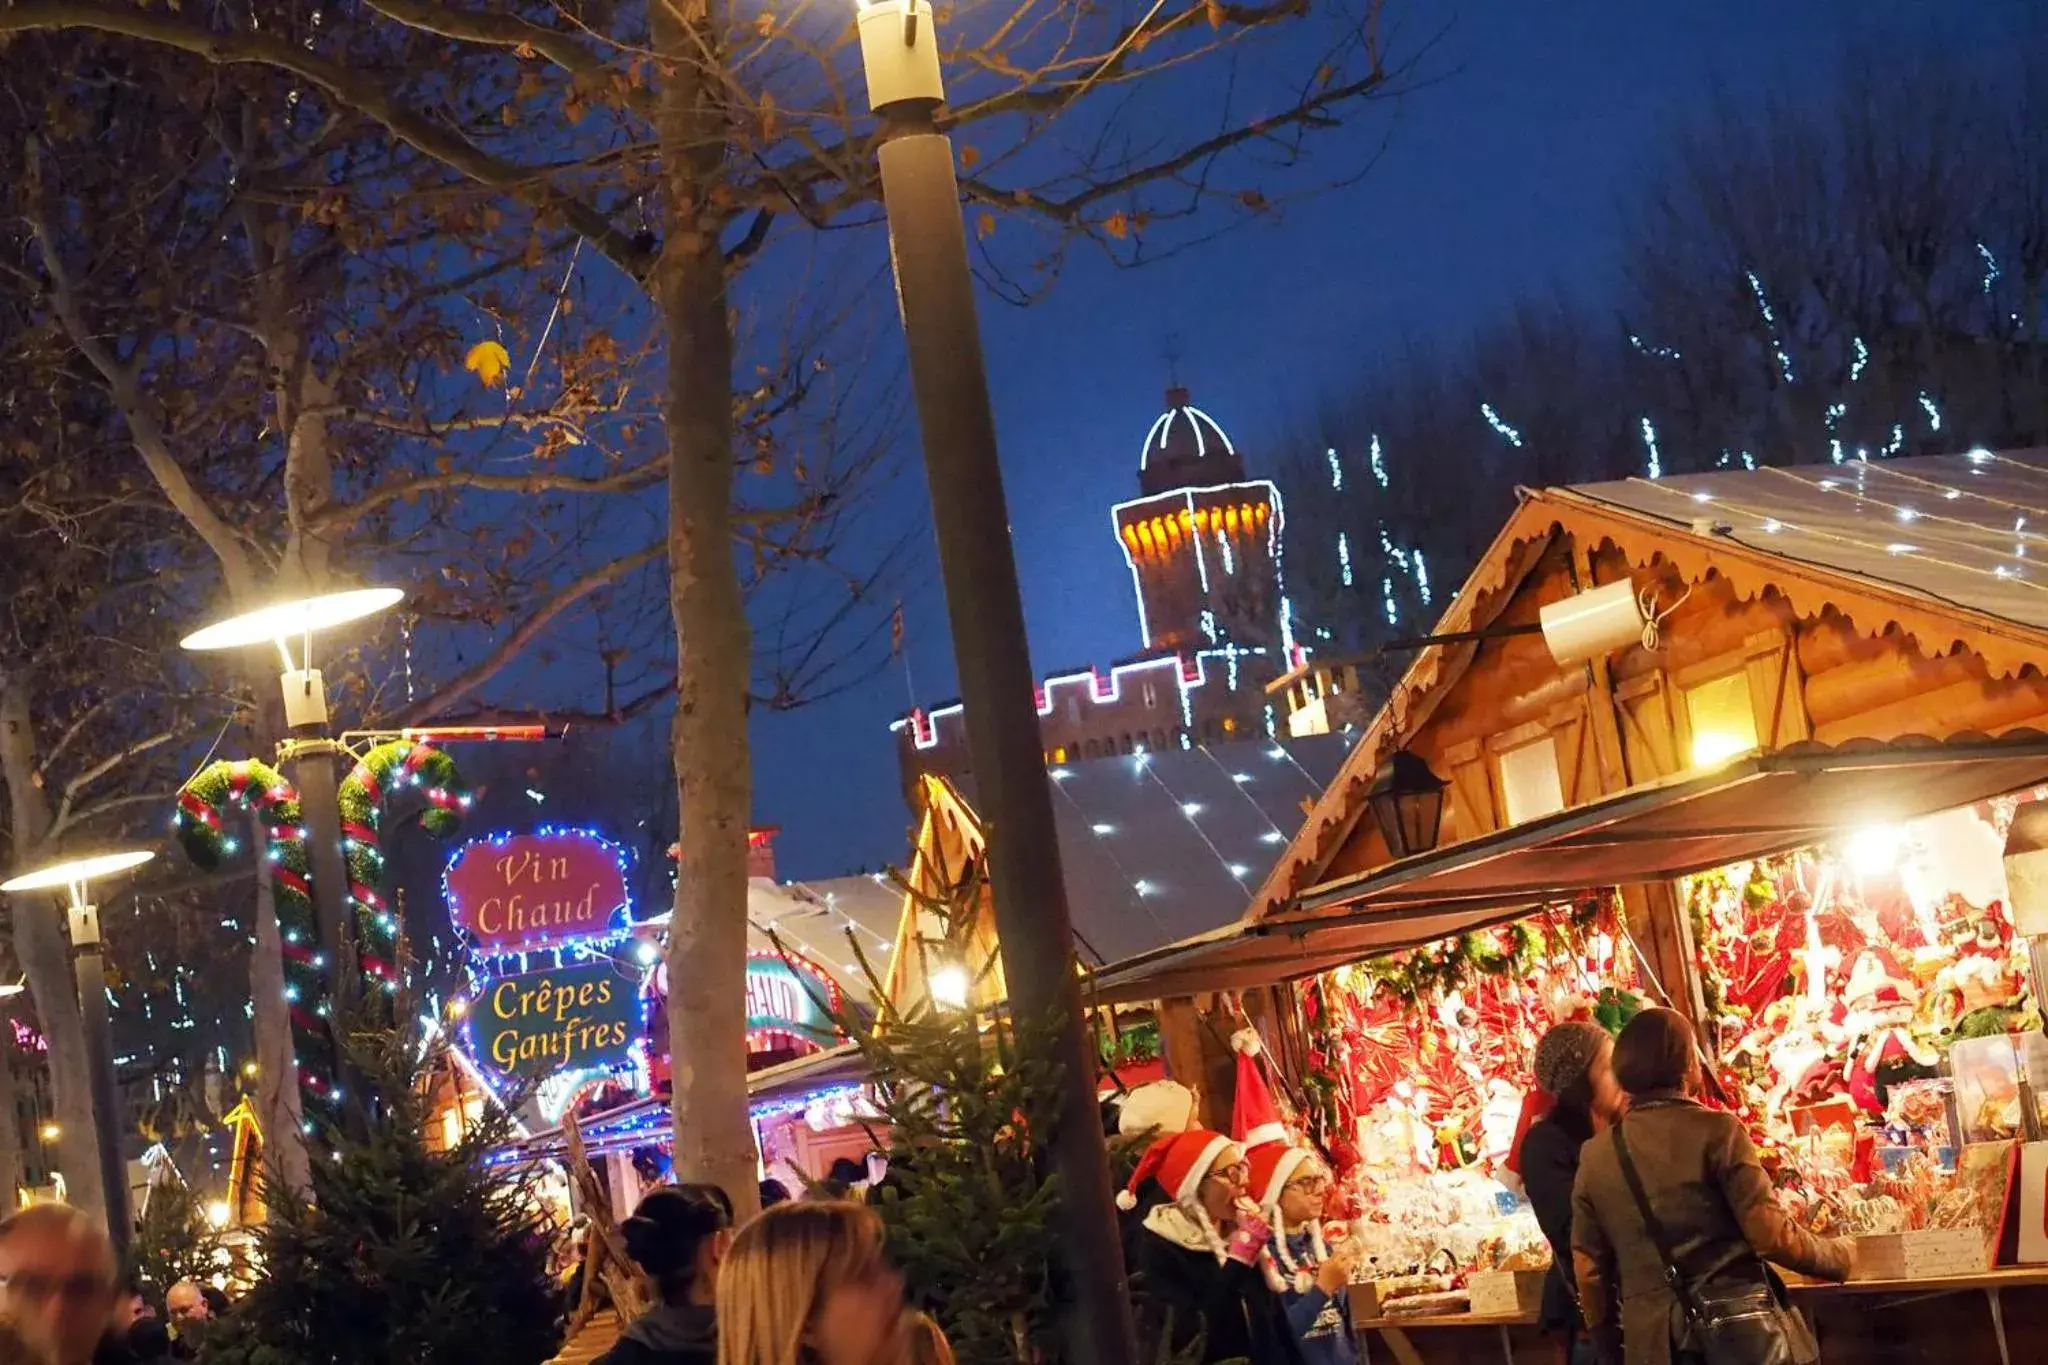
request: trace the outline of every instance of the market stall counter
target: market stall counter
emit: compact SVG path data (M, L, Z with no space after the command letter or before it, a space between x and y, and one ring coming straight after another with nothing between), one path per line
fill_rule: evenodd
M2040 1359L2040 1342L2048 1339L2048 1266L2028 1266L1918 1279L1862 1279L1839 1285L1796 1283L1789 1285L1794 1304L1815 1327L1824 1365L1870 1362L1874 1365L1933 1365L1937 1362L1997 1362L2008 1365Z
M1354 1316L1354 1327L1364 1364L1385 1358L1402 1365L1527 1365L1531 1362L1556 1365L1560 1350L1557 1339L1539 1331L1537 1313L1479 1314L1465 1313L1436 1316Z

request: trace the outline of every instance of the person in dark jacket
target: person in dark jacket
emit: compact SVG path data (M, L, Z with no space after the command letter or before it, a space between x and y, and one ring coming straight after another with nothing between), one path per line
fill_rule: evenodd
M1161 1138L1147 1150L1117 1203L1129 1214L1149 1188L1160 1193L1129 1238L1140 1330L1147 1359L1160 1359L1161 1348L1178 1359L1194 1358L1205 1365L1241 1359L1252 1365L1304 1365L1281 1298L1267 1278L1277 1275L1268 1245L1270 1229L1246 1196L1248 1169L1242 1151L1225 1136L1200 1128Z
M1553 1101L1551 1110L1524 1133L1520 1157L1523 1186L1554 1257L1544 1289L1540 1320L1545 1330L1563 1335L1567 1360L1579 1365L1592 1359L1591 1345L1580 1336L1581 1321L1572 1268L1572 1197L1581 1148L1594 1134L1617 1119L1627 1103L1612 1072L1613 1041L1604 1028L1590 1021L1572 1021L1552 1027L1537 1044L1532 1068L1537 1087Z
M1572 1228L1575 1273L1586 1322L1601 1365L1700 1365L1679 1298L1669 1283L1667 1267L1619 1163L1624 1140L1649 1205L1662 1225L1681 1274L1728 1288L1769 1284L1768 1261L1819 1280L1841 1281L1851 1272L1854 1238L1824 1239L1806 1230L1781 1206L1740 1118L1706 1109L1692 1098L1702 1089L1702 1068L1691 1024L1674 1010L1650 1008L1629 1021L1615 1044L1613 1073L1628 1095L1627 1115L1584 1145L1574 1194ZM1818 1349L1795 1316L1787 1322L1791 1360L1812 1362Z
M715 1365L717 1352L715 1293L717 1271L731 1245L733 1221L729 1196L715 1186L694 1184L659 1188L647 1195L621 1229L628 1253L654 1281L659 1297L656 1307L630 1325L599 1365Z

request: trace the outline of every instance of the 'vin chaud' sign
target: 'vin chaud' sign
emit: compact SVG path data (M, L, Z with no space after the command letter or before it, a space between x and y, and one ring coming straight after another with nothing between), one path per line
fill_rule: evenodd
M525 952L581 939L605 936L622 928L629 911L623 852L603 837L582 830L545 830L478 841L464 847L449 864L445 876L451 918L471 937L475 953L486 956Z
M632 1040L638 990L609 960L601 959L489 981L471 1008L472 1039L480 1056L503 1073L531 1077L614 1066L626 1060Z

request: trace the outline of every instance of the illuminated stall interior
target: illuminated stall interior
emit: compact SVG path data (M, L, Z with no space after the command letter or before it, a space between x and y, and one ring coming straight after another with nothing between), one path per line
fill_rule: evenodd
M1932 1168L1956 1157L1953 1140L2024 1134L2013 1056L2038 1019L2006 893L2000 854L2014 807L2048 778L2048 600L2029 579L2046 542L2026 528L2032 509L2048 513L2048 455L1979 452L1949 457L1740 471L1528 492L1436 626L1454 639L1421 648L1237 924L1103 969L1094 982L1102 997L1229 1013L1255 992L1292 985L1291 1021L1273 1021L1274 1058L1296 1096L1337 1096L1326 1132L1356 1156L1393 1150L1400 1086L1360 1081L1358 1035L1406 1029L1398 1056L1408 1066L1489 1022L1497 1058L1473 1080L1522 1082L1537 1027L1487 1019L1490 970L1519 953L1517 935L1596 900L1608 909L1585 929L1614 947L1613 986L1683 1010L1702 1025L1729 1101L1744 1109L1815 1226L1857 1232L1936 1212ZM1275 683L1275 695L1315 702L1360 691L1360 662L1330 658ZM1601 589L1622 629L1575 650L1543 618L1589 611ZM1440 1111L1414 1114L1418 1166L1445 1167ZM1953 1070L1962 1131L1939 1099L1942 1069ZM1185 1072L1214 1074L1206 1057L1190 1055Z

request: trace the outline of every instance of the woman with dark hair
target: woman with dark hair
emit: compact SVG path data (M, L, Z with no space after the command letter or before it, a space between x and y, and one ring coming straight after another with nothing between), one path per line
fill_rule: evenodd
M629 1327L599 1365L715 1365L717 1350L715 1295L717 1272L731 1244L733 1221L730 1198L716 1186L697 1184L659 1188L648 1194L621 1227L627 1252L653 1281L660 1299L656 1306Z
M1696 1103L1703 1076L1692 1029L1684 1017L1666 1008L1642 1012L1627 1025L1614 1046L1613 1074L1629 1097L1626 1118L1584 1144L1573 1197L1571 1236L1580 1301L1601 1365L1683 1365L1700 1360L1680 1297L1671 1286L1664 1252L1646 1225L1644 1206L1652 1213L1670 1253L1670 1266L1692 1295L1708 1290L1716 1296L1769 1283L1784 1302L1767 1262L1778 1263L1820 1280L1843 1281L1850 1273L1852 1239L1821 1239L1806 1231L1783 1211L1740 1120ZM1793 1360L1811 1362L1818 1354L1795 1316L1786 1319Z
M1552 1027L1538 1043L1532 1064L1536 1086L1550 1099L1552 1108L1523 1135L1520 1158L1523 1183L1538 1222L1553 1251L1553 1268L1545 1283L1541 1311L1542 1327L1563 1336L1567 1361L1577 1365L1591 1350L1579 1337L1580 1316L1572 1271L1572 1198L1583 1146L1595 1133L1617 1121L1626 1103L1612 1072L1613 1039L1596 1023L1575 1020Z

